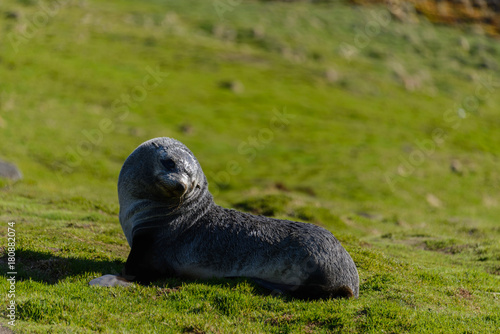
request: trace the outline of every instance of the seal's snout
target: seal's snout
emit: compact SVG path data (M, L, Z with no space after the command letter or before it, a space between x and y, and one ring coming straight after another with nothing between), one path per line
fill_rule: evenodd
M168 198L173 198L177 199L182 197L190 192L192 182L190 177L184 173L180 173L174 172L168 173L163 172L156 174L156 182L157 186L161 189L161 192L165 194Z
M181 195L181 196L185 194L188 188L187 183L182 181L180 181L175 185L175 189L174 189L177 194Z
M191 177L188 177L189 181L190 182L186 183L186 188L184 193L182 194L184 195L187 197L188 197L197 189L201 189L201 188L197 181Z
M175 185L173 191L181 197L185 195L189 190L190 188L189 189L190 183L191 185L190 179L186 174L182 173L183 174L180 174L178 179Z
M188 175L189 174L182 173L178 177L172 190L177 196L181 197L185 197L187 198L191 196L195 190L200 189L201 189L201 187L197 181L193 178Z

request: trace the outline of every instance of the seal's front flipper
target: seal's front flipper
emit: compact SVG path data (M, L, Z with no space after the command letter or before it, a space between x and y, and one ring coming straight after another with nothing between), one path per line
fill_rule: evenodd
M108 274L94 279L89 282L89 285L94 286L112 287L119 286L129 286L133 283L120 276Z
M148 284L161 277L161 273L156 268L155 258L158 258L154 251L154 233L145 229L137 232L133 237L132 248L125 264L125 266L122 272L122 276L128 280L138 282L142 284Z

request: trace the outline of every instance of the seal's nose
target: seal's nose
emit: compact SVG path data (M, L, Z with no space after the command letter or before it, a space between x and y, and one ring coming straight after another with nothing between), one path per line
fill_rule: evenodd
M180 181L175 184L175 192L179 194L183 195L186 193L188 186L187 188L187 183L183 182L184 181Z
M182 196L187 192L191 183L190 181L190 177L184 173L182 173L179 178L178 182L176 183L175 190Z

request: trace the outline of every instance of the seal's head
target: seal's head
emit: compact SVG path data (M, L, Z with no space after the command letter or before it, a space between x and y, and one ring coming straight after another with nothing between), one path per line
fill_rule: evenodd
M120 204L120 222L130 245L132 236L132 230L134 226L158 216L171 214L181 207L185 208L189 202L197 200L207 192L208 184L200 165L191 151L183 144L175 139L164 137L160 137L145 142L135 149L126 160L120 172L118 183L118 192Z

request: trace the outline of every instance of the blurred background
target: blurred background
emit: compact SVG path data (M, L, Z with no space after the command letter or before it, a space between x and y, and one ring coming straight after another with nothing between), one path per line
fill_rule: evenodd
M82 256L90 249L99 257L114 259L126 257L128 250L118 222L117 177L124 159L143 141L160 136L174 137L187 145L200 161L217 204L255 213L324 225L353 249L368 244L390 257L411 258L419 251L428 263L441 263L443 254L459 254L449 262L499 277L500 271L500 192L500 114L500 3L495 0L434 1L430 0L356 1L308 1L162 0L130 1L62 0L58 1L2 0L0 9L0 159L15 164L23 174L22 180L0 179L0 220L26 221L23 249L60 248L60 235L87 244L102 242L97 248L81 248ZM364 280L370 271L354 256Z
M254 195L271 194L294 198L338 214L362 212L365 217L382 215L417 223L425 217L459 215L486 219L498 216L499 85L498 3L491 1L440 2L428 1L398 1L387 4L341 1L308 2L240 1L118 1L114 2L74 1L37 2L28 0L1 2L0 112L1 158L19 165L25 180L8 189L15 194L57 197L77 196L116 204L116 179L123 160L140 143L155 136L169 136L184 142L200 160L217 201L229 205Z

